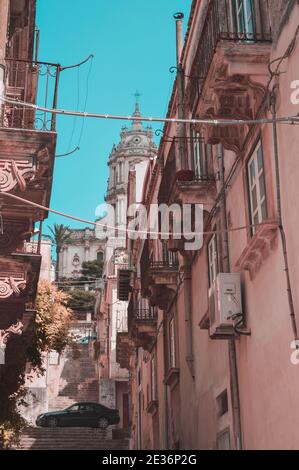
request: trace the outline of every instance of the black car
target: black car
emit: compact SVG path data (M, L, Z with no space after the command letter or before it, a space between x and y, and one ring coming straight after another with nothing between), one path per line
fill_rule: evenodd
M65 426L74 427L97 427L102 429L106 429L110 425L119 423L120 419L118 410L114 409L110 409L98 403L80 402L81 403L76 403L63 410L44 413L39 415L36 420L36 425L44 427L67 427Z

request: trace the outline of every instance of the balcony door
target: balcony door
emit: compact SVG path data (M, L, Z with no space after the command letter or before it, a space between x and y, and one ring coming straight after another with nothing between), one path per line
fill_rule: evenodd
M208 161L211 156L211 145L205 143L202 135L191 127L190 131L191 145L192 166L195 174L195 179L204 179L209 176L208 173Z
M232 11L234 23L234 31L239 39L243 39L252 40L254 39L254 31L253 0L231 0L232 4Z

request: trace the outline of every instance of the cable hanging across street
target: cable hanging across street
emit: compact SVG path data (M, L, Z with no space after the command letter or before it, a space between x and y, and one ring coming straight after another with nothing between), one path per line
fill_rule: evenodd
M60 109L53 109L18 100L11 99L4 96L0 96L0 101L6 103L15 105L57 115L74 116L85 118L107 119L112 120L138 121L143 122L164 122L188 124L203 124L215 126L231 126L259 124L287 123L292 124L299 123L299 114L292 116L288 116L272 118L263 118L243 120L243 119L230 120L222 119L208 119L202 118L190 119L151 117L136 116L128 115L129 116L99 113L84 112Z
M100 227L107 229L117 230L118 232L129 233L133 233L142 235L165 236L170 236L174 234L170 232L151 231L137 230L113 226L103 223L91 221L75 216L55 210L20 197L9 193L0 192L0 196L10 197L11 198L46 211L48 211L60 216L73 220L87 224ZM247 224L242 226L229 228L225 230L217 230L205 231L189 233L183 233L184 236L206 235L210 235L224 233L233 232L255 228L259 226L272 225L278 225L277 220L269 220L265 222L254 224Z

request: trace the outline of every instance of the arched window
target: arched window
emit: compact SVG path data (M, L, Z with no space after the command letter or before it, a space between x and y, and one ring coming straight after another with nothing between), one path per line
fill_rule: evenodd
M104 253L102 251L98 251L97 254L97 261L101 263L103 262L104 258Z

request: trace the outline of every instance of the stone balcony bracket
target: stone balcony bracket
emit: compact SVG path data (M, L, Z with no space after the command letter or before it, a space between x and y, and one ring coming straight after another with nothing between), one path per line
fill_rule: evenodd
M277 233L279 229L277 222L269 222L269 224L265 224L258 227L255 233L244 250L236 263L236 268L239 270L248 270L250 274L250 278L253 279L261 267L263 263L268 257L275 248L277 244Z

